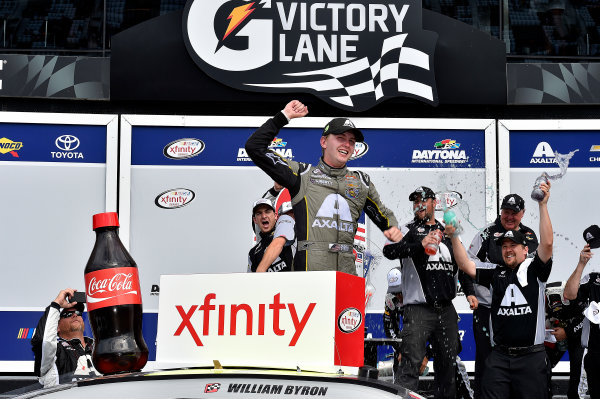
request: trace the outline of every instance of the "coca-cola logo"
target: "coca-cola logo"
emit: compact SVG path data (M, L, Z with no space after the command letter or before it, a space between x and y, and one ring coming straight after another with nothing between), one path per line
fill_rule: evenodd
M187 159L196 156L202 152L205 148L205 143L199 139L191 138L185 138L176 140L168 144L164 148L163 153L167 158L174 159Z
M362 314L358 309L354 308L345 308L341 313L338 318L338 327L342 332L347 333L351 333L357 330L360 326L362 322Z
M195 193L191 190L183 188L178 188L174 189L168 190L160 194L155 198L155 204L159 207L165 209L173 209L180 208L189 204L195 197Z
M100 293L131 290L132 288L132 277L133 273L116 273L112 278L108 279L97 280L95 277L91 278L88 287L88 295L93 297L95 294Z
M110 268L85 274L87 301L89 311L101 307L125 304L141 304L141 295L137 268L133 267L124 267L120 268Z

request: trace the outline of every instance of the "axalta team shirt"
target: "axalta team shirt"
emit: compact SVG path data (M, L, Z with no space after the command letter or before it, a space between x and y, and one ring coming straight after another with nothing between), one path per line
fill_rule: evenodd
M296 250L296 246L294 228L295 223L293 218L287 215L283 215L278 218L275 229L268 233L259 233L261 239L258 242L249 252L248 263L248 272L255 272L263 257L266 249L270 245L274 238L281 237L285 237L286 241L280 254L266 271L269 272L292 271L293 260Z
M589 305L592 302L600 303L600 273L596 272L592 272L584 276L581 281L576 301L582 303ZM586 317L584 319L583 326L582 339L581 337L582 346L588 348L588 352L600 353L600 325L592 322Z
M445 227L438 221L431 225L419 220L414 220L406 225L408 231L400 242L386 245L383 250L383 254L389 259L400 259L402 270L402 282L404 305L421 304L448 303L455 297L458 278L458 267L454 260L451 242L445 235L439 246L438 252L434 255L430 256L425 253L422 243L423 238L431 231L439 229L443 232Z
M478 259L482 262L487 262L501 265L505 265L502 256L501 247L496 244L495 240L500 236L507 231L502 225L500 219L499 215L494 222L485 227L483 231L474 237L469 247L468 252L469 257L474 260ZM524 234L527 241L528 253L532 255L536 250L539 244L535 232L530 228L520 223L518 230ZM484 306L489 307L491 302L491 295L488 289L475 283L474 290L480 306Z
M552 258L544 264L536 252L533 258L528 258L518 266L513 269L506 266L489 263L485 263L475 260L477 266L476 277L476 282L486 287L490 290L492 298L491 303L491 338L493 344L511 347L525 347L543 343L545 336L545 286L552 267Z

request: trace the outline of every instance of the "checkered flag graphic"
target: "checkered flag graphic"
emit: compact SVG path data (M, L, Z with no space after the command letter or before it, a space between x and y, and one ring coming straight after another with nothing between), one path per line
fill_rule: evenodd
M221 385L220 383L213 383L209 384L206 384L204 393L214 393L218 391L220 389Z
M340 65L328 68L302 72L283 74L294 80L283 83L246 83L246 85L270 88L305 89L317 91L320 97L327 98L336 105L355 108L368 108L387 97L406 96L411 97L437 105L437 92L435 86L435 75L433 69L432 57L435 46L435 37L423 38L421 33L433 33L424 31L418 34L403 33L388 38L383 41L380 56L374 62L370 62L369 58L365 57ZM414 35L415 39L411 40Z

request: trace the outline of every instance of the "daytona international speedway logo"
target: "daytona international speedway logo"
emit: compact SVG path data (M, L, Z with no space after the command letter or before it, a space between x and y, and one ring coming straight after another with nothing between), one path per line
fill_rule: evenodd
M201 69L213 78L236 89L265 92L309 92L340 108L357 111L367 110L385 99L402 96L414 98L434 105L438 103L433 66L433 56L438 34L421 28L421 2L416 0L404 0L397 2L358 2L342 1L334 3L311 1L296 1L188 0L183 17L184 38L188 52Z

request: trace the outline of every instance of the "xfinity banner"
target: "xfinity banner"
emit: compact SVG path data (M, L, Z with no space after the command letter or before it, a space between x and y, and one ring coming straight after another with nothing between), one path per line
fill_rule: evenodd
M216 359L224 366L243 366L285 368L336 372L341 366L358 367L363 366L365 279L328 270L327 272L169 275L161 276L160 284L161 288L157 340L157 361L163 366L188 364L197 366L212 365Z
M231 0L205 1L188 1L183 16L184 40L189 54L201 69L215 80L239 90L269 92L309 92L337 107L355 111L367 110L385 99L402 96L414 98L437 106L438 99L435 81L433 56L438 35L434 32L422 29L421 1L409 0L392 3L342 1L334 3L303 1L284 2Z

